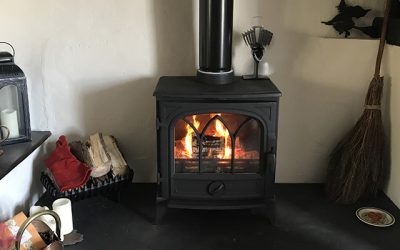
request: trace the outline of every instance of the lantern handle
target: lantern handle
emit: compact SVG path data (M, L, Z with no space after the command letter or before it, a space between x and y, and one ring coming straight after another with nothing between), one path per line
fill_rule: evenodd
M4 129L6 131L6 135L5 137L4 134L2 139L0 139L0 144L8 139L10 135L10 131L9 128L3 125L0 125L0 129Z
M10 43L6 42L0 42L0 44L3 43L1 44L6 44L10 46L13 52L13 53L12 57L15 58L15 49L14 48Z

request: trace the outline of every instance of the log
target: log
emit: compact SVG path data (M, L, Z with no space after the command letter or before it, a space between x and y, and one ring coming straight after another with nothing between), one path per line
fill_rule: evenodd
M97 133L95 134L90 136L89 140L87 141L87 145L89 149L89 153L91 160L93 164L91 175L93 177L98 177L102 176L106 174L110 171L111 167L111 158L106 149L105 148L104 140L102 135L101 133Z
M87 145L83 143L80 141L74 141L69 144L69 145L71 153L80 161L84 163L91 168L93 167L93 163L91 159Z
M225 137L205 136L202 141L203 148L202 149L201 155L202 157L213 158L220 158L217 156L223 155L225 147ZM193 137L192 142L192 154L193 158L199 158L199 143L197 139L197 137Z
M109 155L111 159L111 169L113 177L118 176L123 176L127 174L129 170L128 165L118 147L117 144L115 137L107 135L108 136L103 136L104 142L106 149L106 150Z

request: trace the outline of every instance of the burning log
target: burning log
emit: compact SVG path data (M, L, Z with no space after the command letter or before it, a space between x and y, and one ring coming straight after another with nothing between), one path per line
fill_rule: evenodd
M215 158L222 158L220 157L224 154L225 144L225 138L223 137L209 136L204 136L202 142L202 150L201 155L202 157ZM199 157L199 143L196 137L192 137L192 149L194 159Z

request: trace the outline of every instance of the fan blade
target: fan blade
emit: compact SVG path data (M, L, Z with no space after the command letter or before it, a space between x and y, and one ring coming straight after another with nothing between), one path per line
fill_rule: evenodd
M266 30L267 38L267 42L266 40L267 45L269 45L272 39L273 34L271 32L267 31Z
M268 45L268 31L267 30L263 30L263 45L264 47Z
M253 43L251 33L250 31L247 31L247 36L249 43L250 46L253 46Z
M260 43L264 48L265 44L264 46L265 37L265 33L263 28L260 32L259 44Z
M250 43L249 37L247 32L245 32L245 38L248 45L249 46L251 46L251 41Z
M252 44L254 47L256 44L255 33L253 29L250 34L251 34Z
M245 33L242 33L243 40L244 40L246 45L248 46L248 42L247 42Z

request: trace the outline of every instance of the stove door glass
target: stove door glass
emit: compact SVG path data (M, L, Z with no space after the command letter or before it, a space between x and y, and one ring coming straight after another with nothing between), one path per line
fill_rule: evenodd
M174 155L175 161L175 173L256 173L260 172L260 154L262 133L260 125L256 119L242 115L227 113L209 113L203 114L189 115L179 120L175 125Z

